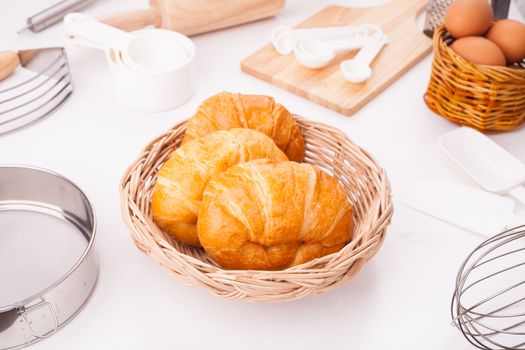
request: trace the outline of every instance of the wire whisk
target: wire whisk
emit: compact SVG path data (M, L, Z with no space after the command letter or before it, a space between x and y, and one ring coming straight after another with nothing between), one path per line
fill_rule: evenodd
M459 328L468 341L475 346L481 349L497 350L502 349L525 349L525 225L503 232L487 240L478 246L468 257L462 265L457 276L455 289L451 305L451 312L454 325Z

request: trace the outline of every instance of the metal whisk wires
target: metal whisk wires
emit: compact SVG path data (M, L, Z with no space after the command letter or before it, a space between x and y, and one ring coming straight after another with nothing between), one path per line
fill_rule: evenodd
M457 276L455 289L451 305L451 312L454 325L458 327L468 341L478 348L494 350L505 349L525 349L525 224L501 233L487 240L478 246L468 257L462 265Z

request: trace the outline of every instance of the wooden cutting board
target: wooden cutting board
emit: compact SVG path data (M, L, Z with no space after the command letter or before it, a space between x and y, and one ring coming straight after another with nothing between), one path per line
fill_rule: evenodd
M270 43L242 61L241 67L244 72L348 116L353 114L407 71L431 51L432 40L423 34L416 24L416 17L427 7L427 0L394 0L384 5L370 8L350 8L331 6L324 9L296 27L299 28L336 26L372 23L380 26L389 38L389 43L372 64L373 75L366 83L356 84L346 81L339 69L340 62L353 57L357 52L339 54L329 66L316 70L304 68L297 63L293 54L282 56L277 53Z

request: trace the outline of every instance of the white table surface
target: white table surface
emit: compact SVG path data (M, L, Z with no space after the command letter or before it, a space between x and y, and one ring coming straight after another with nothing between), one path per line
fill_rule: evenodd
M472 348L450 324L449 306L458 267L469 252L482 241L480 237L410 210L397 203L396 197L422 177L435 177L475 185L442 154L437 145L438 136L457 127L429 111L422 99L429 77L431 60L429 56L351 118L346 117L240 72L240 61L267 42L271 29L278 24L296 24L329 4L359 5L358 1L288 0L285 9L275 18L194 38L197 49L197 93L183 107L163 113L151 114L129 111L114 101L102 52L76 47L67 49L76 91L62 108L45 120L21 131L0 138L0 163L28 164L52 169L70 178L84 190L93 203L98 219L96 247L100 258L100 277L92 298L80 314L54 336L30 347L35 350L56 349L170 349L193 348L242 349L292 348L313 349L468 349ZM200 101L221 90L272 95L293 112L337 127L374 155L386 170L393 186L395 214L383 247L352 281L337 289L295 302L267 304L223 300L198 287L185 285L169 276L157 263L136 249L120 214L118 183L125 169L151 139L179 121L192 115ZM60 25L38 34L28 33L15 36L27 17L55 0L0 1L0 49L24 48L62 44ZM491 137L525 162L524 129ZM94 15L108 14L118 10L145 6L145 1L98 1L84 12Z

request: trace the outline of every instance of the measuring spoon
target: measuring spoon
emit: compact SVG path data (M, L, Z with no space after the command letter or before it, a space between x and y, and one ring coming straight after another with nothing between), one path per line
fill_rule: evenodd
M365 36L358 36L348 39L343 39L324 41L316 39L314 40L304 40L298 41L294 50L294 54L298 62L305 67L314 69L321 68L327 65L335 58L336 52L348 50L349 51L362 48L369 39Z
M292 53L298 41L303 40L321 39L325 40L341 38L350 38L358 34L361 35L371 35L377 32L381 33L381 29L377 25L369 24L364 25L329 27L298 29L294 29L284 26L277 26L272 32L271 37L271 41L278 54L285 55Z
M466 127L461 127L445 134L440 137L439 142L442 150L461 168L486 190L492 192L503 194L507 194L523 204L525 204L525 187L522 186L525 181L525 165L513 156L507 151L489 138L476 130Z
M373 37L367 43L358 53L353 59L343 61L340 66L340 68L346 80L355 83L360 83L364 82L370 78L372 74L372 70L370 65L382 49L387 44L388 40L387 35L381 34Z

